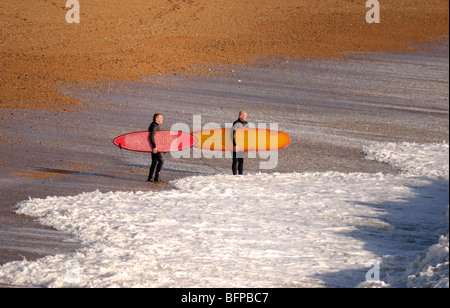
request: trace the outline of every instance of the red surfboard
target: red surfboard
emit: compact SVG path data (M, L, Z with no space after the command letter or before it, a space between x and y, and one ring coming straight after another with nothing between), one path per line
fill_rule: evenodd
M180 132L162 131L158 131L155 136L155 141L159 152L165 153L170 152L180 151L191 147L197 143L197 138L189 134ZM150 142L150 135L149 131L143 131L139 132L128 133L115 138L112 142L120 148L132 151L143 152L152 152L153 149Z

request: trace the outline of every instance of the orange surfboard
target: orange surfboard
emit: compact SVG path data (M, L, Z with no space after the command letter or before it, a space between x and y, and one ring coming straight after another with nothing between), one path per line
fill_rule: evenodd
M281 131L255 128L238 128L235 133L235 138L238 151L246 152L257 151L268 151L282 149L288 146L291 141L289 135ZM193 132L192 135L199 141L193 146L196 148L215 151L233 151L233 143L231 133L231 128L220 128L216 129L210 129Z

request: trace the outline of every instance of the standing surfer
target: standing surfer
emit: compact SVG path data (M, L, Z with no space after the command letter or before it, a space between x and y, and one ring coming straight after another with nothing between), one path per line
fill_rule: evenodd
M152 146L153 150L151 156L152 154L152 163L150 167L148 179L147 181L152 182L159 183L163 183L159 178L162 167L164 163L164 160L161 153L158 150L157 143L156 145L155 138L156 132L160 130L160 126L163 122L163 117L161 113L156 113L153 117L153 121L147 130L150 132L150 142ZM155 177L153 181L153 176L155 172L156 169Z
M244 152L239 149L236 142L235 135L237 129L240 128L244 128L248 127L247 116L247 115L246 111L241 111L239 114L239 119L234 122L233 124L231 137L233 142L233 160L232 167L233 175L237 175L239 171L239 175L243 175L244 161Z

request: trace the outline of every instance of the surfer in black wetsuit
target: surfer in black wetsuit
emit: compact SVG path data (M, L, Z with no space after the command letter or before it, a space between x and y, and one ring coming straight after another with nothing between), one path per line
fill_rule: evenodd
M160 126L163 122L163 115L158 113L153 116L153 121L147 130L150 132L150 142L152 146L153 150L152 154L152 163L150 167L149 174L147 181L152 182L159 183L163 183L160 179L160 172L164 163L164 160L161 153L159 153L155 139L156 132L160 130ZM154 181L153 176L156 170Z
M234 122L233 124L231 137L233 141L233 160L232 167L233 175L237 175L239 171L239 175L243 175L244 161L244 152L239 149L236 142L235 135L237 128L244 128L248 127L247 117L247 113L245 111L241 111L239 114L239 119Z

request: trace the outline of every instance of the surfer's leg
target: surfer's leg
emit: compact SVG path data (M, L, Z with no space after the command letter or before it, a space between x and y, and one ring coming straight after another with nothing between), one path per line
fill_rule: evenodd
M159 179L160 173L164 163L164 159L161 153L157 153L159 154L156 154L156 158L157 164L156 169L155 182L161 180Z
M233 175L237 175L238 169L238 162L239 164L238 159L236 153L237 152L233 152L233 160L232 167Z
M156 157L156 154L152 154L154 153L150 154L152 155L152 163L149 170L149 175L147 181L152 181L153 175L158 161Z
M240 175L243 175L244 163L244 158L238 158L238 162L239 162L238 166L238 170Z

